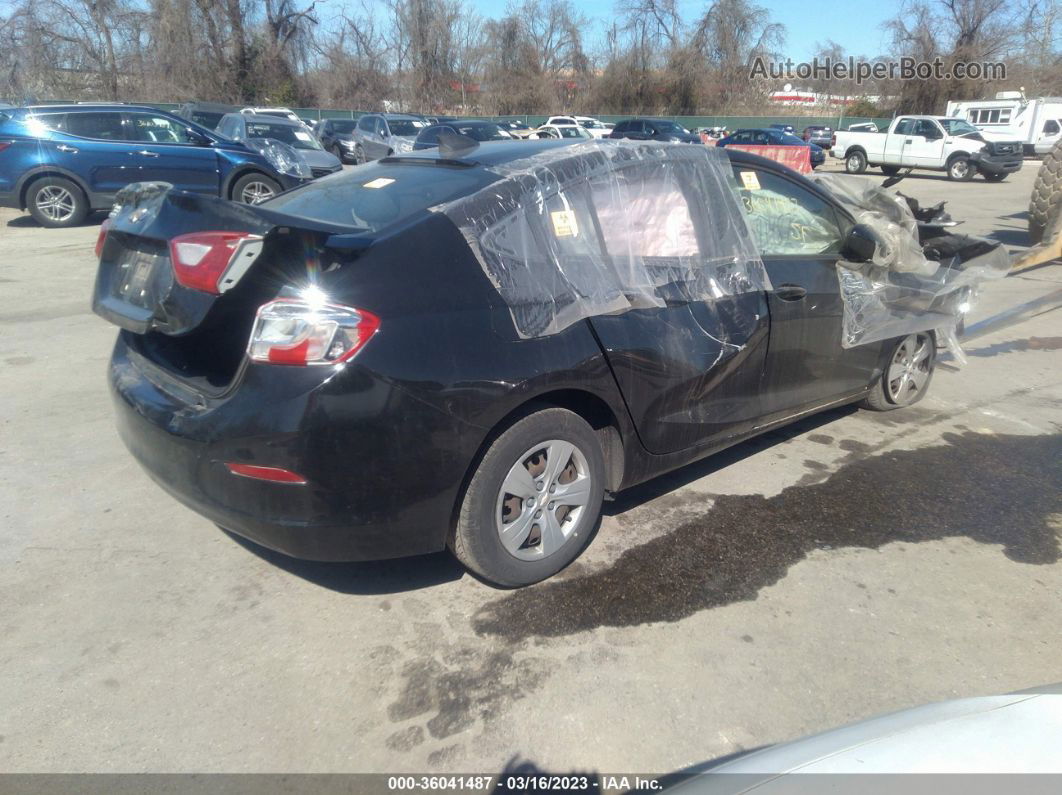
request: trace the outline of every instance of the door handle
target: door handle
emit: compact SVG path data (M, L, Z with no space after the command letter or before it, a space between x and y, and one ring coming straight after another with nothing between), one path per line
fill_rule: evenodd
M806 288L795 284L782 284L775 288L774 292L780 300L789 301L795 301L803 299L807 293Z
M913 139L909 138L908 137L905 141L905 143L909 144L913 143Z
M57 150L61 152L75 154L79 152L79 149L63 144L57 145Z
M140 150L132 154L142 155L141 156L156 158L159 157L159 153L148 150Z

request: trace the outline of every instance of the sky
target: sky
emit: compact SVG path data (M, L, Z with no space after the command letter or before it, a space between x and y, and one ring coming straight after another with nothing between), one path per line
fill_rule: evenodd
M887 52L887 39L881 28L881 23L898 12L899 3L894 0L846 0L842 3L830 2L815 3L804 0L758 0L759 4L768 9L774 21L784 24L787 30L785 55L797 62L809 60L816 51L815 44L831 38L838 43L851 55L873 57ZM612 19L614 0L575 0L575 4L582 12L596 21L595 29L584 42L591 48L599 41L605 20ZM496 18L504 14L507 0L473 0L478 10L485 16ZM688 21L697 18L708 4L708 0L679 0L683 18Z

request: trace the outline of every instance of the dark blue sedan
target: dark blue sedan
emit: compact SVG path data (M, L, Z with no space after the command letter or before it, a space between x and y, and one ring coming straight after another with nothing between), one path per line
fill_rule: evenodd
M27 210L44 227L65 227L80 223L90 211L110 208L118 191L129 184L142 181L165 182L177 188L201 194L254 203L311 180L314 174L298 153L284 143L266 138L240 143L155 107L117 105L59 105L19 108L0 112L0 206Z
M724 147L731 144L784 146L800 146L810 148L809 159L813 169L825 163L825 151L820 147L803 140L796 136L779 129L769 128L755 128L738 130L717 142L715 146Z

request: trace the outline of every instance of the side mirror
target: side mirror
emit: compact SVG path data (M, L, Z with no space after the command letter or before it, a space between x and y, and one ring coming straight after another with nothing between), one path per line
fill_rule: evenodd
M197 131L187 127L187 133L191 141L198 146L211 146L213 142L207 137Z
M844 241L841 251L841 256L846 260L852 262L867 262L872 260L878 245L877 235L873 228L864 224L857 224L850 229Z

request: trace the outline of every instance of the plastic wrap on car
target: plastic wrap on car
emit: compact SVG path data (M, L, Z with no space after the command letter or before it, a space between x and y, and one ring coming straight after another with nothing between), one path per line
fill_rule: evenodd
M954 329L971 307L984 281L1004 277L1011 267L1009 257L999 242L967 237L959 251L940 261L927 257L919 241L918 224L905 198L882 188L866 178L843 175L821 174L811 178L841 202L859 223L870 227L875 233L876 245L873 257L867 262L838 261L837 270L843 304L842 345L848 348L924 331L937 330L937 342L950 350L960 363L965 360Z
M431 209L445 214L462 230L485 273L509 308L518 334L525 339L554 334L585 318L683 302L710 302L720 298L771 289L769 280L733 188L729 160L723 151L705 147L599 139L546 150L533 156L488 168L502 179L467 197ZM692 219L691 208L704 207L707 211Z

